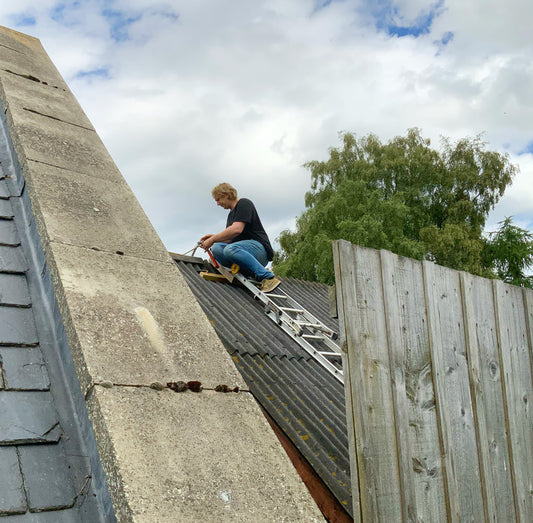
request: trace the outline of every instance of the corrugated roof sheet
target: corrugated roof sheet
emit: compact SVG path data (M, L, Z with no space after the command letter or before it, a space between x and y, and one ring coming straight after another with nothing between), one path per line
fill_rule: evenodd
M343 386L302 349L297 343L266 316L260 303L256 301L246 289L237 286L205 280L198 273L206 269L203 262L198 261L175 261L206 314L212 322L217 333L230 353L254 396L288 436L346 510L352 514L349 460L344 393ZM280 287L330 328L338 332L338 322L329 317L328 296L327 286L320 284L285 278Z

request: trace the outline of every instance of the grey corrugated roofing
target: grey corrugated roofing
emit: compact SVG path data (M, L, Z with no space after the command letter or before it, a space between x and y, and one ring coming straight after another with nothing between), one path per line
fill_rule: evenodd
M217 333L230 353L254 396L282 429L314 469L348 513L352 513L349 460L344 393L343 385L312 358L289 336L267 317L261 304L255 300L246 289L228 284L204 280L198 273L206 269L202 261L182 261L175 259L177 264L203 309L212 322ZM320 284L285 278L280 287L330 328L338 332L338 322L329 317L328 296L327 286Z
M73 368L62 361L58 348L58 326L61 320L45 308L51 306L43 299L43 283L48 275L42 251L31 215L31 206L24 188L7 182L6 174L2 169L14 164L7 159L8 148L6 143L0 143L0 515L13 523L55 523L115 521L110 502L102 503L108 496L97 483L103 472L93 465L98 462L95 446L91 450L84 441L89 441L89 437L81 426L79 412L72 407L77 397L68 382L76 384ZM34 266L38 257L41 261L41 267ZM28 242L33 237L31 248L23 242ZM33 258L26 257L28 252L33 253Z

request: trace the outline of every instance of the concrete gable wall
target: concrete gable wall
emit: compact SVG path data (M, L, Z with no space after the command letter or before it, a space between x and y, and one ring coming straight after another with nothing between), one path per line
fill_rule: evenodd
M322 517L249 392L227 394L215 392L217 384L244 387L244 382L138 203L78 103L36 39L5 28L0 28L0 93L13 146L24 176L12 183L26 184L79 380L86 402L118 521L320 521ZM177 393L154 384L181 381L200 380L204 391Z

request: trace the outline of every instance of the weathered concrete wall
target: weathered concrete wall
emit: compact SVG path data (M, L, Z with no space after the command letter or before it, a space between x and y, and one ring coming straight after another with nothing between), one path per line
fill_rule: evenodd
M226 394L213 392L217 384L244 387L244 383L141 208L90 123L37 39L0 27L0 92L13 146L25 178L14 182L26 183L81 387L84 393L118 520L142 522L213 521L319 521L322 517L251 396L246 392ZM201 393L154 390L149 384L179 380L199 380L205 389Z

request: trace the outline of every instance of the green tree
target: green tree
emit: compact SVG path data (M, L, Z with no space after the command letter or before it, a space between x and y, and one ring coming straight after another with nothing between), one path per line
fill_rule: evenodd
M508 283L526 287L533 287L533 276L526 274L533 266L533 235L528 231L513 224L511 217L507 217L503 221L499 223L500 227L497 231L491 232L486 240L483 253L484 257L484 265L492 270L497 277Z
M295 232L283 231L279 238L281 250L276 253L273 266L278 274L331 284L334 278L331 242L341 238L360 245L379 249L383 248L408 257L433 260L440 264L478 274L490 274L482 264L483 240L482 234L488 213L503 194L517 170L506 155L486 150L486 145L480 137L466 138L453 143L443 138L440 151L433 149L429 140L422 137L418 129L412 128L404 135L383 144L373 133L359 139L351 133L342 134L342 147L329 149L329 160L308 162L305 166L311 173L311 190L305 194L306 209L297 220Z

